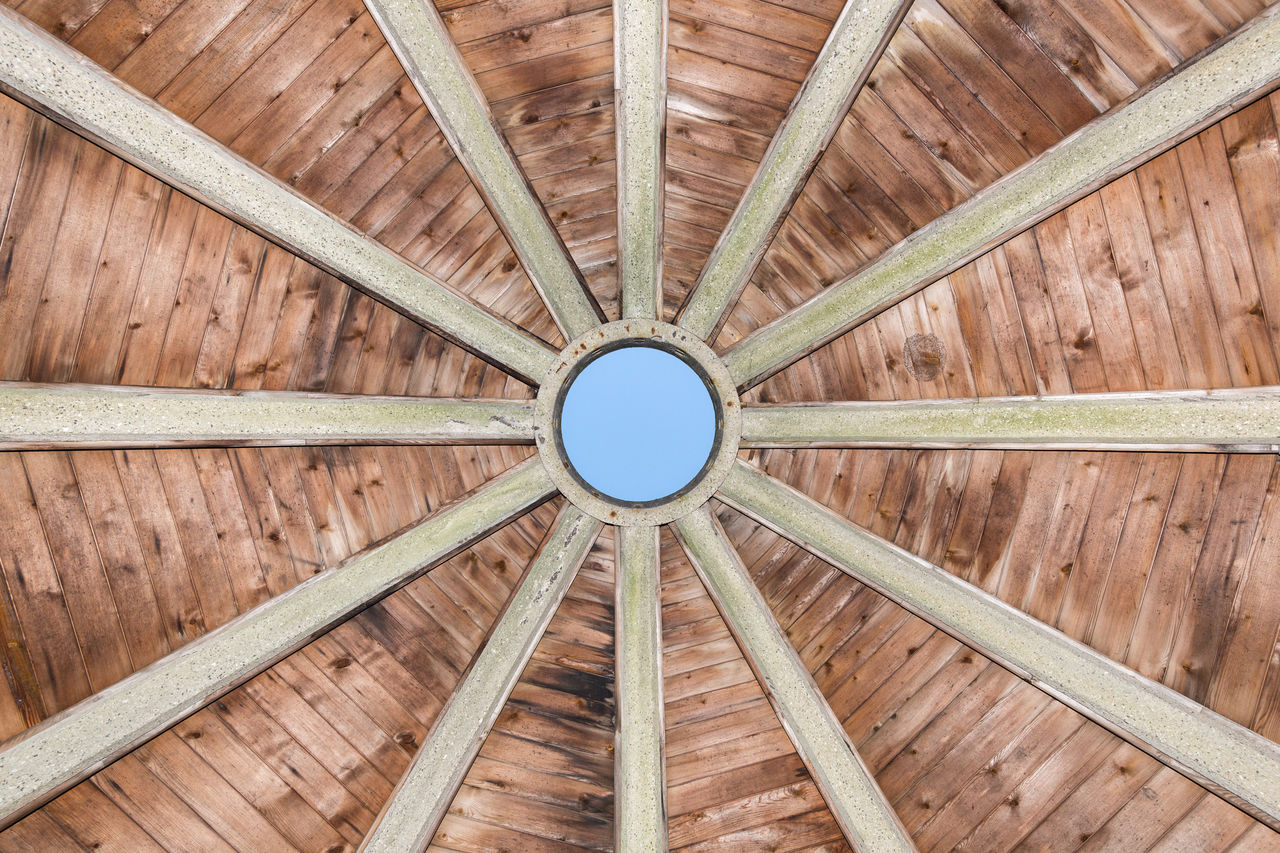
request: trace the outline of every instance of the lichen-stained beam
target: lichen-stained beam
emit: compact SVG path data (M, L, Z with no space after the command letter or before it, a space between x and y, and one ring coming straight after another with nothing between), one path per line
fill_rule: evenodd
M49 385L0 381L0 450L143 448L183 446L264 446L388 444L531 444L533 440L533 408L531 403L480 399L444 399L264 391L208 391L84 385Z
M679 325L709 342L717 333L734 302L745 287L773 237L825 147L829 143L910 6L910 0L849 0L843 9L737 207L709 257L678 320Z
M617 183L618 263L623 319L662 319L663 219L668 4L663 0L613 0Z
M998 244L1027 229L1127 171L1177 144L1250 100L1280 84L1280 6L1271 6L1229 37L1110 112L1103 115L905 239L861 271L819 293L790 312L751 333L728 352L724 359L739 388L751 387L881 311L953 271Z
M0 90L121 156L129 162L329 272L527 382L537 385L550 368L556 355L541 342L506 323L354 229L199 130L114 78L111 74L7 7L0 6Z
M412 764L401 779L360 847L360 851L405 853L426 850L488 734L551 619L558 608L603 525L566 503L543 546L479 655L441 713Z
M1280 745L1117 663L965 581L881 539L744 462L739 462L721 487L721 499L1028 680L1036 686L1274 828L1280 829Z
M365 0L366 6L481 195L505 235L566 340L577 338L604 321L604 316L494 120L484 96L431 0Z
M781 721L850 844L861 853L917 850L910 836L874 780L838 720L791 645L716 520L705 505L674 523L683 547L765 689Z
M615 736L615 849L620 853L664 853L667 849L667 831L662 674L662 640L660 601L658 528L653 526L615 526L617 558L615 568L615 677L617 709L617 726Z
M0 752L0 829L11 823L265 669L356 612L392 592L553 495L554 487L537 459L530 459L390 540L313 577L18 736Z
M755 448L814 447L844 448L871 447L1126 450L1280 453L1280 386L1240 389L1098 393L1066 396L825 403L744 406L742 410L742 446Z

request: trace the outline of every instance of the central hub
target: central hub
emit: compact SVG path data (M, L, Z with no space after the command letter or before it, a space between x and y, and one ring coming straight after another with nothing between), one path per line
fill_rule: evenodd
M678 327L655 321L625 320L604 324L568 345L540 387L535 407L535 438L544 467L562 494L576 506L600 520L619 525L654 525L674 521L706 502L720 485L736 458L741 419L737 394L727 368L707 345Z
M711 460L717 432L717 403L701 370L674 352L643 342L623 342L614 349L597 351L596 358L579 362L579 370L565 384L560 410L558 443L568 459L570 471L588 488L611 500L638 505L654 505L672 498L695 480Z

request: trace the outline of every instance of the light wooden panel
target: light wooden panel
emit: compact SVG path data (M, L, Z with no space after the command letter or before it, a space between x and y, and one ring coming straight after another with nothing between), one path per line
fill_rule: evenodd
M664 659L669 835L670 850L752 849L800 850L822 845L834 850L850 850L836 823L749 666L691 565L669 533L663 535L662 557Z
M915 230L1046 148L1233 29L1200 4L1179 3L1176 13L1157 3L1128 4L1120 0L1084 3L1073 0L997 3L992 0L917 0L773 243L717 344L719 350L833 282L849 275ZM1250 15L1265 4L1247 4L1236 11Z
M492 536L293 655L66 794L0 836L0 849L20 849L32 827L54 826L88 849L95 841L109 848L138 836L164 849L347 850L357 845L488 631L554 516L554 507L545 507ZM370 518L392 524L393 509L369 507Z
M721 229L726 225L769 142L825 40L843 4L831 2L795 4L785 7L757 1L713 2L706 0L678 0L670 3L668 71L668 116L666 136L665 277L665 318L670 320L696 279Z
M768 381L758 393L760 400L889 399L1248 386L1265 384L1280 376L1280 296L1268 271L1277 260L1272 236L1280 220L1280 208L1256 186L1274 184L1280 174L1275 95L1259 100L889 310Z
M0 209L0 245L8 272L0 306L0 323L7 340L3 361L3 378L189 387L230 387L377 393L396 387L399 393L449 396L462 380L467 393L526 397L528 388L337 280L241 228L7 98L0 98L0 128L8 155L0 165L6 202ZM437 377L437 362L443 358L455 368Z
M1186 817L1193 808L1221 812L1226 846L1248 831L1258 832L1261 845L1280 843L1280 836L958 643L821 562L728 510L720 512L782 624L922 850L1103 849L1124 839L1126 849L1146 850L1168 834L1194 832ZM923 543L929 549L947 541L945 531ZM911 534L899 527L900 545Z
M57 25L74 10L43 1L22 3L18 9L129 83L393 249L538 336L557 338L553 325L496 226L439 133L360 0L320 0L314 3L223 0L212 5L193 0L139 6L118 0L105 3L74 29Z

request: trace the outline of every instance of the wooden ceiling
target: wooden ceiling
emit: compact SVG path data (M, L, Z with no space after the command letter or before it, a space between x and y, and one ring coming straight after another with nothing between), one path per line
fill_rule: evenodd
M1263 96L792 365L744 395L746 402L912 399L1280 385L1280 95ZM750 450L741 455L853 521L1275 742L1280 740L1280 471L1275 455L998 450ZM531 455L531 447L337 447L0 452L0 631L4 635L0 738L18 734L473 489ZM0 96L0 381L529 399L534 389L16 102ZM0 850L355 850L479 649L555 518L557 498L359 614L1 833ZM1280 851L1280 834L846 575L725 505L718 517L820 688L921 850ZM1271 4L1249 0L915 0L714 342L720 351L832 284L1212 44ZM564 343L528 276L360 0L4 0L12 8L336 215L520 328L558 348ZM443 851L568 851L613 849L613 541L606 527L482 748L431 847ZM728 851L849 849L730 631L673 536L662 533L662 601L670 849ZM437 4L519 162L607 317L618 318L612 7L599 0L449 0ZM667 320L689 292L842 8L840 0L670 0L664 263Z

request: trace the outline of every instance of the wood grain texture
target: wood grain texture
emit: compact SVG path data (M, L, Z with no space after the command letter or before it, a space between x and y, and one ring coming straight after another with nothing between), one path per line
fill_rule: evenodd
M1280 94L1260 99L802 360L753 391L749 401L876 400L1246 386L1279 381ZM749 458L847 517L1270 738L1280 739L1277 582L1280 471L1272 459L1170 454L821 450L751 452ZM0 453L1 738L10 736L396 530L528 456L523 448L330 448ZM0 97L0 379L529 399L533 390L8 99ZM466 552L0 834L0 850L353 850L486 635L555 512L550 506ZM797 649L924 850L1275 850L1280 837L769 532L722 508L721 520ZM890 246L1273 4L1260 0L918 0L779 231L719 342L722 347L871 261ZM379 241L551 344L560 339L510 248L358 0L8 0L4 2ZM520 682L435 845L452 851L608 849L612 832L612 545L605 535ZM437 4L534 188L607 313L617 315L612 18L604 0L440 0ZM837 0L671 0L664 257L667 313L681 304L843 5ZM668 537L662 571L672 846L692 850L847 849L710 601Z

